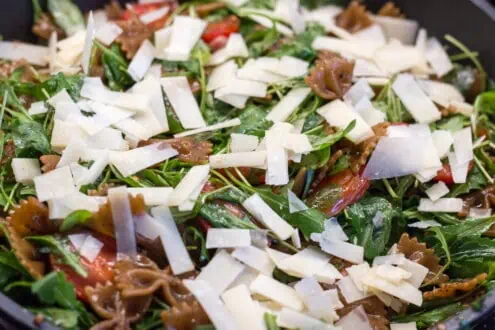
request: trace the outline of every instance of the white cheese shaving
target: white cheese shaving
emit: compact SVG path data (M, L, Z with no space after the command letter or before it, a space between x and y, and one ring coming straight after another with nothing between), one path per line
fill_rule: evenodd
M236 260L224 250L220 250L213 258L201 271L195 280L205 281L211 287L215 294L221 295L238 276L244 269L246 267Z
M357 32L353 34L353 37L357 39L364 40L376 43L382 46L386 45L387 41L387 39L383 30L381 26L377 24L374 24Z
M115 235L117 247L117 257L119 260L128 257L134 260L137 254L137 248L135 235L134 222L129 199L128 192L126 187L119 187L115 188L108 189L108 200L112 210L112 217L115 230Z
M156 143L151 145L127 151L120 152L112 152L110 155L110 161L119 171L125 178L149 167L157 164L175 156L179 153L174 149L165 144Z
M369 287L379 290L396 297L400 299L413 304L417 306L421 306L423 301L423 297L422 292L409 283L405 281L400 282L399 284L395 284L388 281L377 275L372 269L363 280L363 284Z
M38 159L18 158L13 158L11 164L14 175L16 182L24 184L32 184L34 178L41 175L40 163Z
M133 86L132 91L138 94L148 95L149 99L149 108L147 112L136 114L138 115L133 118L140 122L138 117L144 114L148 117L150 117L157 122L159 127L156 131L152 131L152 134L155 135L169 131L169 127L166 110L162 93L162 90L159 79L160 74L158 74L158 77L150 76L146 76L145 79L138 83ZM151 129L149 124L145 126ZM144 124L147 122L142 122Z
M210 228L207 233L206 246L207 249L228 248L246 247L251 245L251 235L249 230L245 229L232 229L214 228Z
M437 153L440 159L442 159L447 155L454 140L451 132L444 130L437 130L432 133L432 136L433 140L436 150L437 148Z
M256 150L259 145L259 139L257 136L237 133L232 133L231 136L230 149L232 153L246 152L250 152Z
M386 114L381 111L376 109L368 98L364 97L354 106L355 111L360 115L367 124L371 127L375 126L376 124L384 122L386 119Z
M144 214L140 215L135 215L134 220L135 232L151 240L156 240L160 235L160 229L159 225L155 219L145 212Z
M454 183L465 183L467 180L467 178L469 170L469 162L464 163L460 163L458 162L456 154L452 152L449 152L448 155L449 164L451 172L452 172L452 176Z
M364 309L363 305L357 307L350 312L339 320L335 325L342 329L369 330L373 329L369 321L368 315Z
M258 294L276 302L283 306L288 307L297 311L303 310L303 303L295 290L287 285L281 283L276 280L262 274L260 274L252 283L250 287L250 291L254 294Z
M385 33L388 39L396 39L400 41L405 44L412 44L414 43L418 28L418 22L412 20L401 18L390 17L380 16L373 16L373 20L381 26Z
M146 13L139 16L140 21L144 23L144 24L148 24L160 19L167 15L170 10L170 6L164 6L160 8Z
M275 268L275 265L271 259L267 252L264 251L253 246L249 246L247 247L237 248L233 251L232 256L238 260L251 267L257 270L261 273L270 276Z
M446 184L443 182L438 182L426 190L425 192L432 201L436 201L442 197L443 197L449 193L450 191Z
M46 113L48 110L45 104L45 102L41 101L40 102L36 102L32 103L28 111L28 113L32 116Z
M271 19L267 17L260 15L252 14L247 16L254 21L267 28L273 28L274 24L276 26L275 27L278 31L279 32L285 36L290 37L292 37L294 34L290 28L283 24L278 22L275 22Z
M374 134L370 126L365 122L363 118L348 105L340 100L336 100L318 109L317 113L326 119L329 124L343 130L353 121L356 121L355 127L348 133L346 137L353 142L357 144L373 136Z
M459 113L464 115L468 117L472 116L475 112L475 107L471 104L465 102L451 101L448 106L449 109L454 109L455 113Z
M207 86L206 88L208 92L210 92L226 86L228 85L229 81L235 78L236 74L241 71L238 71L238 67L234 59L224 63L214 68L209 76ZM243 78L242 76L238 78Z
M141 140L145 141L151 138L153 134L152 132L153 128L149 129L139 122L134 118L129 118L121 121L113 125L117 129L126 135L127 140L135 141L132 147L137 147L138 142ZM158 123L155 122L154 128L158 127Z
M170 211L167 207L159 206L151 209L151 213L160 226L160 238L172 270L175 275L179 275L191 271L195 269L194 263L193 263L185 246L176 224Z
M173 188L169 187L152 187L148 188L128 188L128 193L134 196L143 195L144 201L147 206L151 206L166 205L169 197L173 193Z
M86 259L90 262L93 262L97 257L102 249L104 245L102 242L90 235L87 235L84 242L79 251L80 255Z
M323 238L329 240L333 240L348 241L349 239L340 225L336 217L332 217L334 218L330 218L324 222L324 230L321 234L319 233L311 233L310 239L316 242L320 242Z
M410 322L406 323L391 323L390 325L390 329L393 330L417 330L416 323L417 322Z
M450 72L454 67L447 53L439 41L435 38L430 38L427 43L426 53L425 54L426 58L433 69L436 75L440 78Z
M273 231L281 240L286 240L291 236L294 229L283 219L273 210L264 201L258 194L254 194L247 199L242 203L243 207L254 217L269 229Z
M101 26L96 33L95 38L107 46L111 45L122 33L123 31L118 25L113 22L109 22Z
M109 162L109 157L108 152L104 151L105 152L96 158L92 159L94 162L89 169L84 168L77 173L73 171L74 182L77 186L89 184L94 183L98 179L105 169ZM74 163L70 165L72 171Z
M453 144L457 162L459 164L464 164L469 162L474 159L473 151L472 132L471 127L467 127L453 134L454 139Z
M408 227L421 229L425 229L433 227L441 227L442 225L438 222L434 220L423 220L425 221L420 221L408 224Z
M361 291L365 291L365 289L362 284L362 280L366 274L370 271L370 267L368 263L367 264L366 262L359 265L356 265L346 268L346 270L352 280L357 288Z
M215 97L219 100L236 108L241 109L245 108L247 102L249 98L248 96L229 94L230 95L217 96Z
M198 187L203 185L205 181L208 177L210 169L210 165L199 165L191 168L186 175L181 181L175 188L173 193L168 200L168 206L178 206L187 201L190 196L194 194L195 191Z
M308 209L308 207L303 201L298 198L296 194L289 190L288 193L289 211L292 215L292 213L300 212L304 211Z
M316 50L324 50L331 51L343 54L349 54L356 57L361 58L368 59L372 59L379 46L378 44L366 41L358 40L342 40L337 38L329 37L325 37L319 36L313 41L312 48Z
M215 52L211 57L207 65L213 66L218 65L232 58L246 58L250 55L246 44L243 37L240 33L231 33L225 47Z
M267 159L266 151L255 151L251 152L239 152L227 154L220 154L209 156L209 163L212 168L220 168L243 167L264 167L266 163L266 157Z
M31 64L35 65L44 66L48 63L47 59L49 55L49 51L48 47L29 44L20 42L0 41L0 58L7 60L15 61L24 59Z
M276 122L281 122L286 120L299 106L306 98L310 94L311 90L310 88L294 88L276 104L272 109L267 116L267 119Z
M243 67L238 70L236 74L239 79L253 80L269 84L279 83L285 80L287 78L283 75L277 74L269 71L263 68L262 62L259 57L258 60L250 59L245 63Z
M266 185L284 185L289 182L288 163L288 152L284 146L285 137L294 127L290 124L279 122L272 126L272 127L265 135L267 158Z
M383 264L385 265L380 265L376 267L375 271L377 276L379 276L384 279L395 284L400 284L401 281L410 279L412 275L412 274L398 267L392 266L393 265Z
M266 330L266 326L263 317L263 313L256 303L252 299L250 293L246 285L238 285L223 293L221 297L227 308L231 313L235 319L238 330Z
M178 138L197 134L205 132L212 131L238 126L241 124L241 120L239 118L235 118L226 121L209 126L192 130L177 134L174 135L175 138Z
M69 143L63 152L61 157L55 168L59 168L65 166L71 165L71 164L79 161L84 153L86 147L85 143L81 140L77 139L72 139Z
M160 79L163 88L169 100L183 127L186 129L202 128L207 126L201 114L199 107L190 87L186 77L169 77Z
M143 78L150 67L154 59L156 54L156 50L153 45L149 40L145 40L141 45L130 64L127 71L132 78L136 81L140 81Z
M245 267L243 271L231 284L228 288L235 288L236 286L243 285L249 287L254 280L256 279L259 274L260 273L256 270L250 267Z
M164 50L164 58L171 61L184 61L188 60L191 51L201 36L207 24L206 22L200 19L187 16L178 15L175 18L171 28L172 29L168 46Z
M73 181L72 175L69 166L64 166L66 167L59 168L38 176L33 179L38 200L42 202L49 200L63 197L72 193L76 191Z
M354 302L365 298L371 296L371 294L367 294L359 289L355 284L351 277L350 276L346 276L337 282L337 286L338 286L345 300L348 304L350 304Z
M492 211L491 209L475 208L470 208L468 217L476 219L485 218L489 217L492 215Z
M172 26L168 26L164 28L154 32L154 37L156 53L156 57L160 59L165 59L164 51L168 46L170 42L170 38L172 34Z
M326 329L327 325L318 319L299 312L297 312L288 308L283 308L279 314L277 318L277 325L284 328L297 329Z
M264 98L267 94L267 85L263 83L255 81L239 79L235 77L230 80L226 86L216 90L214 95L216 99L228 95L236 95L254 97L259 97Z
M321 249L327 253L331 255L335 256L353 263L358 264L362 263L364 260L364 251L363 247L352 244L342 241L331 241L323 238L320 242Z
M85 81L85 82L81 91L81 96L87 98L91 100L132 110L137 111L146 111L148 108L149 99L146 95L117 92L110 91L100 86Z
M386 77L387 73L382 71L376 64L368 60L357 58L359 59L355 59L355 64L353 72L353 77L357 78L360 77Z
M86 234L71 234L73 235L69 235L68 237L71 243L77 251L79 251L83 245L85 240L88 235Z
M422 54L416 47L403 45L399 43L392 42L383 47L378 49L374 55L373 60L382 71L386 72L390 75L409 70L418 66L422 58Z
M318 273L330 261L330 257L315 247L310 247L301 251L296 254L284 259L279 262L279 267L286 272L294 276L301 277L309 277L314 275Z
M195 280L184 280L183 282L186 287L196 298L199 302L213 324L216 330L229 330L236 329L236 321L232 315L222 302L220 298L206 282Z
M447 107L453 102L461 102L461 103L465 101L464 97L458 89L453 85L438 81L428 80L418 80L417 82L423 91L436 103L443 107Z
M417 122L422 123L430 123L439 119L440 119L441 115L439 111L430 99L426 96L412 76L408 74L400 74L392 86L394 91Z
M463 207L463 203L462 199L458 198L441 198L434 202L429 199L424 199L422 198L418 207L419 212L439 212L452 213L456 213L461 211Z
M301 240L299 232L299 229L296 228L292 234L291 237L291 241L295 248L300 249L302 248Z
M95 27L94 22L93 15L92 11L90 11L88 21L87 20L86 33L84 47L82 58L82 65L84 73L87 75L89 74L89 70L92 50L93 40L95 32Z
M355 106L361 99L366 98L371 101L375 95L374 91L365 79L361 78L352 86L344 96L344 101L348 102Z
M318 295L323 293L324 291L318 282L315 277L306 277L297 282L294 286L294 288L305 304L307 304L308 298L312 296Z

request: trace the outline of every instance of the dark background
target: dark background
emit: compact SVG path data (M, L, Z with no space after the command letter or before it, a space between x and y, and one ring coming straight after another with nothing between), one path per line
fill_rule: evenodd
M441 38L448 33L452 35L467 45L470 49L480 52L481 60L490 76L495 78L495 0L393 0L408 16L418 20L421 26L426 28L429 34ZM2 7L0 14L0 33L4 40L19 40L35 42L36 38L31 34L32 16L32 4L30 0L0 0ZM481 310L474 311L470 310L463 312L460 316L446 324L445 330L464 329L474 328L468 325L473 321L478 324L475 328L476 330L489 329L495 329L495 294L491 294L485 301ZM33 324L31 315L7 298L0 294L0 330L27 329ZM103 7L107 0L74 0L85 11ZM371 11L377 11L387 0L366 0L365 2ZM55 328L45 323L40 329L50 330ZM47 1L40 0L42 7Z

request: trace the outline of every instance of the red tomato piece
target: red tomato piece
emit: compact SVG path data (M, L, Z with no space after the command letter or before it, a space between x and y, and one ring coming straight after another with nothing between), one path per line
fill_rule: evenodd
M64 272L69 282L71 282L75 287L77 297L82 300L87 302L87 298L84 289L87 286L94 286L98 283L102 284L108 281L112 281L114 276L113 266L114 266L116 259L116 242L114 238L95 232L90 232L90 234L104 244L101 251L93 262L88 261L85 257L81 257L80 261L83 266L88 272L88 276L85 278L76 273L71 267L65 264L58 263L55 257L51 256L50 261L54 269L60 271Z
M236 16L232 15L225 18L225 19L209 23L205 31L202 36L202 38L206 43L210 43L218 37L222 36L227 38L231 34L239 31L240 25L240 20Z
M433 180L437 182L441 181L448 185L449 184L454 184L454 181L452 172L451 168L449 164L443 164L443 168L438 171L436 176ZM474 162L470 162L468 169L468 173L472 170L474 166Z
M126 20L132 18L132 14L134 13L138 16L142 15L149 12L159 9L163 6L163 4L158 2L159 3L154 3L136 4L132 5L129 9L125 10L121 15L121 19Z

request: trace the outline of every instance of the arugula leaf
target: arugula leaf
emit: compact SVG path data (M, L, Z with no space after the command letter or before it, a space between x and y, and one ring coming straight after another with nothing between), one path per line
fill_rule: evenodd
M76 226L85 224L85 223L91 219L92 215L93 214L89 211L85 210L78 210L74 211L65 218L61 226L60 227L60 231L62 232L67 231L71 229Z
M477 112L477 113L481 113L486 114L493 118L495 117L495 91L489 91L478 95L475 101L475 108Z
M400 99L393 91L392 87L393 79L386 85L373 103L380 111L384 112L387 116L388 121L393 122L407 122L412 120L412 117L405 107L402 103Z
M256 30L245 37L246 42L248 46L250 57L258 57L262 55L268 51L271 47L277 43L280 38L280 34L277 29L275 27L268 29Z
M306 168L314 170L323 167L326 163L327 165L329 158L330 160L331 153L331 149L330 147L326 147L326 148L314 151L308 154L303 156L301 161L299 164L295 164L294 166L299 167L306 167Z
M485 188L487 184L487 181L485 177L476 165L469 174L465 183L461 184L457 184L452 187L449 197L457 197L461 195L467 194L475 190L481 190Z
M455 132L460 130L465 126L470 124L470 119L462 115L456 115L451 117L443 119L437 122L436 125L437 128L443 130L447 130L453 132Z
M207 202L202 205L200 210L199 215L206 219L213 227L218 228L230 228L253 229L259 229L256 225L249 220L249 218L241 219L235 215L230 211L222 205L217 203Z
M21 102L19 98L17 96L15 92L15 88L7 81L1 81L0 84L0 98L2 98L6 97L7 99L6 105L12 107L19 112L20 115L26 119L30 119L31 118L29 114L27 112L24 106Z
M69 244L70 244L66 238L63 239L54 237L54 236L47 235L45 236L32 236L25 238L28 240L45 247L49 249L51 253L55 255L60 258L63 263L68 265L78 274L83 277L87 277L88 274L86 270L80 262L79 256L69 250Z
M340 157L332 168L332 170L329 175L334 175L339 173L345 170L346 169L350 168L350 156L347 154L346 154L341 157Z
M73 34L79 30L84 28L85 24L83 15L78 6L70 0L48 0L48 9L53 17L58 26L59 26L69 35Z
M482 237L469 237L454 242L450 248L452 263L450 271L453 275L464 278L474 276L483 272L489 272L492 263L495 262L495 241L491 239Z
M440 227L439 228L443 234L447 243L450 245L457 240L457 241L461 241L470 237L479 237L491 227L491 225L495 223L495 216L491 217L471 220L466 220L456 224Z
M182 238L184 242L191 254L195 254L198 258L195 260L199 260L199 264L204 265L209 262L210 258L206 246L206 241L204 236L199 230L192 226L188 226L190 227L186 227L182 234Z
M113 44L109 49L104 46L99 42L95 40L95 44L102 52L102 63L104 68L105 76L108 81L108 84L111 90L117 91L121 91L125 90L133 85L134 81L127 71L128 67L128 63L124 56L124 55L118 44Z
M272 125L272 122L266 119L267 112L260 107L252 104L250 104L241 112L239 117L238 117L241 121L241 125L237 126L234 130L235 133L247 134L251 135L255 135L259 137L263 137L265 133L265 130L269 129Z
M358 244L364 247L365 252L365 256L369 261L380 255L385 251L390 239L393 219L400 214L391 202L381 197L371 196L373 197L366 197L351 206L347 210L347 215L350 220L350 224L354 230ZM382 218L378 223L374 223L373 219L377 216L377 213L381 213Z
M416 313L411 315L401 316L393 318L393 322L401 323L416 322L418 329L425 329L465 309L465 306L461 303L456 303L436 308L430 311Z
M42 125L32 120L25 120L13 119L10 125L11 132L14 143L16 147L16 156L22 158L37 158L42 155L51 153L50 143Z
M78 319L79 315L78 312L71 310L56 308L38 308L28 307L27 309L31 312L35 314L42 314L46 320L54 324L54 325L62 327L68 329L76 328L78 324Z
M312 47L312 43L316 37L326 35L324 27L319 24L313 23L309 23L306 27L305 31L298 35L292 40L288 42L283 44L279 49L273 52L269 53L269 55L275 57L290 56L297 57L303 60L308 61L312 61L316 57L317 53Z
M0 254L0 289L4 289L7 285L11 283L16 279L23 278L30 279L31 277L24 268L19 262L16 256L10 251L2 251Z
M32 0L33 8L33 22L35 22L36 23L41 17L43 13L42 9L41 8L40 4L38 0Z
M280 327L278 326L276 321L277 317L274 315L270 313L265 313L264 315L264 319L267 329L268 330L280 330Z
M301 0L301 5L309 9L316 9L323 6L328 5L334 5L341 6L341 7L345 6L347 2L342 0Z
M356 122L354 119L346 128L335 133L330 135L327 135L322 132L321 134L317 136L309 134L308 137L313 147L313 151L322 150L329 147L333 145L345 137L355 128Z
M59 73L54 76L40 84L35 85L34 88L30 88L29 94L35 97L39 100L47 100L44 90L49 96L53 96L65 88L73 100L79 100L84 78L82 75L78 75L66 76L62 73Z
M438 226L437 227L431 228L427 231L433 233L433 236L439 243L436 248L437 251L440 247L443 251L443 253L445 257L446 261L445 265L438 271L434 278L429 281L429 282L424 284L427 285L433 283L448 269L452 261L450 250L447 242L443 233Z

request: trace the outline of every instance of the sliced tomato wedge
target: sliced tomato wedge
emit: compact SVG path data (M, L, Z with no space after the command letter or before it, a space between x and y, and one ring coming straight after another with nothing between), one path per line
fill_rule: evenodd
M238 32L240 27L240 21L238 17L232 15L225 18L225 19L209 23L205 31L202 36L202 38L206 43L210 43L218 37L229 37L233 33Z
M53 269L64 272L66 274L68 281L72 283L75 287L76 293L78 298L84 301L88 302L84 289L87 286L94 286L98 283L102 284L108 281L112 281L114 276L113 266L115 265L116 257L116 242L114 238L95 232L90 232L90 234L104 244L100 252L94 261L90 262L86 258L82 257L80 258L81 263L88 273L86 278L78 274L69 266L58 262L54 256L50 256L50 261Z
M433 180L437 182L441 181L448 185L450 184L454 184L454 180L451 168L449 164L443 164L442 169L439 170ZM468 175L474 166L474 162L470 162L469 164L468 171Z
M333 216L343 211L348 206L356 202L361 199L369 188L371 184L370 180L362 177L361 174L354 174L350 169L347 169L322 181L308 199L308 204L313 207L315 207L329 216Z

